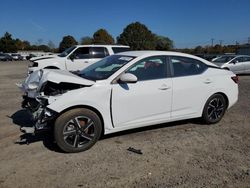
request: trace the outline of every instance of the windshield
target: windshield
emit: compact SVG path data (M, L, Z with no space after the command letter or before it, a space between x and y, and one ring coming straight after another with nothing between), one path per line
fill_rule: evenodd
M76 46L72 46L72 47L66 49L66 50L57 56L61 57L65 57L70 53L76 48Z
M212 62L219 63L225 63L229 61L235 57L236 56L222 56L220 57L219 57L213 60Z
M113 56L109 56L91 65L85 69L82 70L78 75L82 77L83 78L95 81L98 80L103 80L108 78L109 77L123 66L135 58L135 57L130 56L116 55L111 55Z

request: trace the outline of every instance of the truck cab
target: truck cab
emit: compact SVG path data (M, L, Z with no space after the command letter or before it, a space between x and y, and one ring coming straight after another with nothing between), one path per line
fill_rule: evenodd
M30 74L35 71L41 69L58 69L72 71L76 71L81 70L98 61L105 57L113 54L130 50L130 46L116 45L77 45L69 48L60 54L56 55L45 56L33 58L30 61L28 72Z

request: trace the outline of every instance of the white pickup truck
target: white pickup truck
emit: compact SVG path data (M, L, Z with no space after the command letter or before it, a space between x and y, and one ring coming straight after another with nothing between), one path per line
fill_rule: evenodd
M29 65L28 72L30 74L35 71L41 69L59 69L63 70L74 71L81 70L98 61L107 56L115 54L120 52L129 51L130 47L129 46L117 45L77 45L69 48L65 50L65 51L58 55L54 55L38 57L33 58L29 61L31 61Z

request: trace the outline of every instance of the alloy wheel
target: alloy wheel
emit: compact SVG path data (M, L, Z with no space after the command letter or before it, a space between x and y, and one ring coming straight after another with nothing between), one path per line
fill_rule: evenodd
M63 138L65 143L71 147L77 148L81 148L82 147L93 140L95 135L95 130L94 121L88 117L84 116L77 116L66 123L63 130Z
M214 98L209 102L207 110L208 118L213 121L215 121L221 118L221 117L224 113L225 107L223 102L221 98L217 97L215 98Z

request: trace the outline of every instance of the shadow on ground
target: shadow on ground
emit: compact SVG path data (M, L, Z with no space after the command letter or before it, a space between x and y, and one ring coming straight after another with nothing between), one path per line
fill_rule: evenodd
M27 133L23 133L20 137L20 141L16 142L16 144L21 144L19 145L27 144L31 144L37 142L43 142L44 146L50 150L53 151L63 153L58 147L54 141L53 132L52 130L49 130L45 131L39 132L35 134ZM137 128L119 132L106 135L103 135L100 140L103 140L120 136L137 133L145 131L161 129L161 128L178 126L185 125L190 123L195 124L202 124L202 122L198 119L190 119L192 120L187 120L154 125L145 127ZM34 122L32 121L31 116L28 111L27 111L23 109L16 112L8 118L11 118L14 124L15 124L21 127L32 127L34 126Z
M24 133L20 130L20 131L24 134L20 135L20 139L15 143L21 145L26 144L28 145L37 142L43 142L43 145L47 148L52 151L60 152L59 148L57 146L54 141L53 134L51 130L42 131L35 134L29 133ZM34 121L32 120L31 115L27 110L23 109L16 112L9 117L10 118L12 119L13 123L21 128L24 127L33 127L34 125Z

